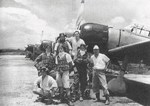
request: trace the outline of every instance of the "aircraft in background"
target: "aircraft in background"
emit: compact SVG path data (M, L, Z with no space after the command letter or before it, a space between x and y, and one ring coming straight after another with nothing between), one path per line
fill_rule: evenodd
M35 60L36 56L37 57L40 53L41 55L40 44L28 44L26 48L25 49L26 54L26 58L30 58L31 60Z
M81 37L85 42L88 46L88 52L92 52L93 47L96 43L100 48L102 53L104 53L108 55L114 63L120 66L119 62L117 61L123 61L122 69L125 70L127 70L126 69L128 62L139 62L143 61L146 64L150 64L150 30L144 25L140 25L136 24L130 25L127 27L123 29L117 29L110 27L109 26L95 23L82 23L82 20L84 20L82 16L83 15L85 2L84 0L81 0L81 5L78 14L76 22L76 28L81 30Z
M120 66L119 62L117 61L123 61L123 64L121 68L124 70L126 70L127 64L130 62L134 62L134 63L142 61L146 64L150 64L150 37L149 37L145 35L144 36L140 34L134 33L133 30L119 29L111 28L106 25L99 24L93 23L85 23L80 26L81 36L80 36L85 42L88 46L88 52L92 52L93 47L94 45L98 45L100 47L100 51L103 53L107 54L111 59L112 62Z

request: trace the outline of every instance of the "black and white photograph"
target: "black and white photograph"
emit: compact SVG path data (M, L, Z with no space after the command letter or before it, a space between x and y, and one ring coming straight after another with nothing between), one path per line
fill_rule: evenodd
M0 0L0 106L150 106L150 11L150 0Z

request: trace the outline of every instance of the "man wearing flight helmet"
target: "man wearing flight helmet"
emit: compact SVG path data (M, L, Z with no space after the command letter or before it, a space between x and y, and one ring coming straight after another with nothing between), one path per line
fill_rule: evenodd
M88 61L87 46L85 44L81 44L79 48L77 53L77 57L74 62L75 62L75 65L77 69L77 71L79 75L80 90L81 92L80 96L80 100L81 102L84 98L84 94L87 84L87 67Z
M47 45L43 44L42 43L40 47L42 52L35 60L35 66L37 69L39 71L41 67L47 67L50 73L55 67L55 59L52 53L49 53L51 52L47 50ZM40 71L38 74L40 75Z
M64 33L60 33L57 41L54 47L54 55L56 56L58 53L58 48L60 45L64 47L64 51L68 53L71 53L72 48L69 42L67 40L66 42L66 37Z

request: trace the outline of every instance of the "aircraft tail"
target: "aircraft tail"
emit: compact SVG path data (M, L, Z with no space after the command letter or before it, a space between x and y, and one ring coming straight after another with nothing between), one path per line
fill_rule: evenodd
M84 20L82 16L84 11L84 5L85 1L83 0L81 2L81 4L78 14L76 21L76 28L79 29L81 25L82 23L83 25Z

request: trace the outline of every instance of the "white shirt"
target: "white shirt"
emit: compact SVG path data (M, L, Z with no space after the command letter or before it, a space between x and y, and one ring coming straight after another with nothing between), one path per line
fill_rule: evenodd
M110 59L104 54L99 53L98 57L97 58L93 55L92 54L91 58L94 64L94 67L92 68L97 69L103 70L104 68L105 70L106 64Z
M67 40L69 40L72 44L72 51L75 56L77 55L77 48L80 47L81 44L85 44L85 43L81 38L77 41L75 37L70 37L72 38L67 38Z
M38 77L39 78L35 81L34 85L37 86L39 83L40 85L40 87L44 90L49 90L53 88L53 87L57 87L57 83L55 79L48 75L47 74L43 80L42 81L42 76Z

